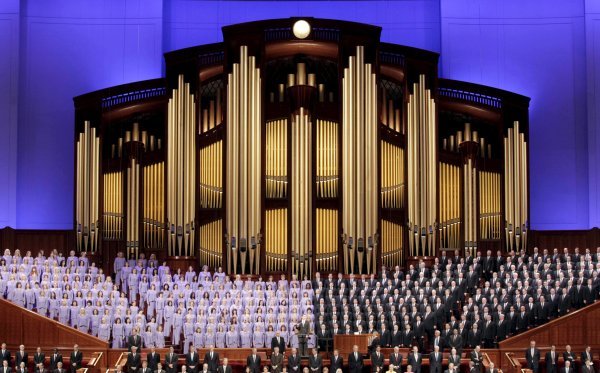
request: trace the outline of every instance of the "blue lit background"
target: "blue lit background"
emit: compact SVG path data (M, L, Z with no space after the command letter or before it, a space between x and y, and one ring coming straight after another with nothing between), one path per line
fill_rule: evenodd
M489 85L531 96L531 224L533 229L584 229L600 225L599 177L600 143L600 2L595 0L407 0L385 1L221 1L173 0L1 0L0 5L0 178L0 227L52 229L70 228L72 223L73 163L73 96L109 86L163 76L163 52L200 44L221 41L221 26L252 20L307 16L357 21L382 26L382 40L441 52L441 76Z

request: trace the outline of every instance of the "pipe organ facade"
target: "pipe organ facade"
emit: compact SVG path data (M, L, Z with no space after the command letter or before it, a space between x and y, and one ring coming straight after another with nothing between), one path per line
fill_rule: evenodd
M438 78L438 55L432 52L380 42L380 27L349 22L309 18L310 32L301 38L295 36L292 27L298 18L254 22L223 27L223 42L166 53L166 77L114 87L75 97L75 190L74 227L78 249L101 257L106 264L121 250L131 258L153 255L173 268L202 265L236 274L287 274L310 278L315 272L374 273L382 266L404 266L438 255L441 250L516 250L527 246L528 216L528 98L494 88Z

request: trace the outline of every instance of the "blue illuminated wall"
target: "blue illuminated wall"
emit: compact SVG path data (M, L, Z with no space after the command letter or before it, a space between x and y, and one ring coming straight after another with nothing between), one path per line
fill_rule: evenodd
M540 229L582 229L600 225L600 95L600 27L600 2L593 0L549 1L496 0L279 1L125 0L1 0L0 5L0 163L0 227L60 229L72 227L73 159L73 96L109 86L162 76L162 52L202 44L221 41L221 26L254 20L295 16L307 16L357 21L382 26L382 40L441 52L441 76L486 84L531 96L531 226Z

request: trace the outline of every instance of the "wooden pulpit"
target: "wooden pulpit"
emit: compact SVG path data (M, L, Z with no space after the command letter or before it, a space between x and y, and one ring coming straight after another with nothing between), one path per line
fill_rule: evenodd
M338 349L341 356L347 358L348 354L353 351L353 346L357 345L360 353L364 355L368 353L371 342L375 336L374 334L359 334L343 335L337 334L339 335L334 335L334 349Z

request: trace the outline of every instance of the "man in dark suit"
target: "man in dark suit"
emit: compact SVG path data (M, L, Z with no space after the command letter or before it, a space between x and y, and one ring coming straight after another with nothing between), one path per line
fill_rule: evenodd
M540 351L536 348L536 344L534 340L530 342L530 346L526 351L525 356L528 368L532 370L534 373L538 373L539 371Z
M59 350L55 348L50 356L50 360L49 369L52 373L53 372L57 369L58 363L62 364L63 360L62 355L57 351Z
M375 373L379 372L383 372L384 362L384 357L382 353L381 352L381 347L377 345L374 352L370 355L371 361L371 371Z
M152 373L149 367L148 368L148 364L147 360L144 360L142 363L142 368L141 366L140 371L139 373Z
M279 348L277 347L276 346L270 358L271 366L271 372L274 373L279 373L282 371L283 367L283 355L279 352Z
M318 351L316 348L312 348L312 353L309 358L309 367L310 373L320 373L322 368L322 359L320 355L319 356Z
M62 361L58 361L56 369L52 372L55 373L66 373L66 371L67 370L63 369L63 363Z
M590 360L586 360L582 367L582 373L595 373L595 369L593 368L592 363Z
M190 373L197 373L199 368L199 357L197 352L195 346L192 345L189 352L187 353L185 358L187 367Z
M445 373L457 373L457 370L454 364L455 363L449 363L448 368L448 369L443 372Z
M18 350L15 355L15 369L19 368L22 362L25 362L25 365L29 364L28 363L28 355L26 351L25 352L25 347L24 345L20 345Z
M498 369L496 368L495 367L494 363L492 362L490 362L489 367L486 372L487 373L498 373Z
M261 360L260 356L258 356L256 347L252 349L252 354L247 357L247 361L246 366L250 369L250 373L260 373L261 371Z
M339 355L339 350L335 349L330 359L330 370L329 368L330 373L336 373L338 369L343 369L343 357Z
M166 372L163 368L162 364L159 361L157 364L156 370L152 373L166 373ZM209 373L207 372L206 372L204 373Z
M461 355L463 344L463 340L461 335L460 334L458 329L453 329L453 333L448 342L449 347L451 348L455 348L460 356L460 353Z
M483 357L480 350L480 346L478 344L470 354L470 361L472 362L476 372L479 373L481 372L482 362Z
M568 360L566 360L565 363L565 367L560 370L560 373L573 373L574 371L574 370L571 366L571 362Z
M297 352L297 348L292 348L291 350L291 354L288 358L288 372L291 373L299 373L301 369L301 364L300 357Z
M27 373L28 371L25 362L21 362L18 367L15 368L15 371L18 373Z
M0 368L0 373L12 373L12 371L8 363L8 360L2 360L2 368Z
M205 355L204 359L204 363L208 364L209 371L213 373L216 372L219 366L219 357L218 353L214 351L214 346L210 346L208 351ZM228 368L231 369L231 367Z
M166 354L165 359L165 369L167 373L176 373L178 369L178 356L175 352L174 354L174 350L173 346L170 346L169 351L170 352ZM215 370L216 372L216 368L215 366Z
M74 345L73 351L70 355L70 361L71 373L75 373L76 371L82 367L82 365L83 355L81 351L79 351L78 345Z
M558 373L558 354L556 351L555 345L553 345L552 344L550 352L549 350L545 355L546 373Z
M589 346L587 346L585 350L581 354L581 360L582 364L585 364L586 361L589 360L592 362L593 362L593 354L591 351L591 347ZM592 368L593 370L593 367Z
M158 365L160 362L160 355L159 353L155 351L155 347L153 345L150 352L146 354L148 355L146 357L148 362L148 366L152 372L158 370Z
M228 365L228 360L229 359L225 358L223 360L223 365L221 365L217 368L217 372L220 373L232 373L232 369L231 366Z
M277 346L278 347L281 354L285 354L285 346L286 348L285 340L281 336L279 331L278 330L273 338L272 337L271 344L271 348L273 352Z
M296 327L298 337L298 341L300 353L300 356L306 356L308 352L307 351L307 337L310 332L310 324L307 319L305 314L303 315L300 323Z
M349 354L348 360L349 370L350 373L361 373L364 364L363 363L363 358L361 354L358 350L358 346L354 344L353 348L353 352Z
M456 349L452 348L449 356L448 357L448 361L449 365L450 363L454 364L455 367L460 367L461 360L461 356L458 353Z
M137 347L135 346L131 346L131 353L128 355L127 360L127 365L129 373L138 373L139 369L141 365L141 356L137 351Z
M9 351L7 350L6 343L2 343L0 351L0 361L8 361L10 367L11 356Z
M408 355L407 360L408 365L412 366L412 371L416 373L421 373L422 355L418 352L418 348L417 346L413 346L413 348L412 352Z
M395 345L394 349L389 358L389 363L394 366L394 371L397 373L401 372L401 368L403 357L399 351L399 347Z
M33 356L33 362L35 367L35 371L38 372L43 371L44 369L45 355L42 351L40 347L37 347L35 354Z
M439 346L435 346L433 352L430 353L429 358L429 369L430 373L442 373L442 354L440 351Z
M575 372L577 371L575 364L576 358L575 354L572 350L570 345L566 345L566 350L563 354L563 358L565 362L569 361L570 363L570 367L574 373Z
M139 352L140 350L141 352L142 343L141 338L138 334L138 332L137 328L133 328L132 332L133 334L128 337L128 351L131 352L133 346L135 346Z

